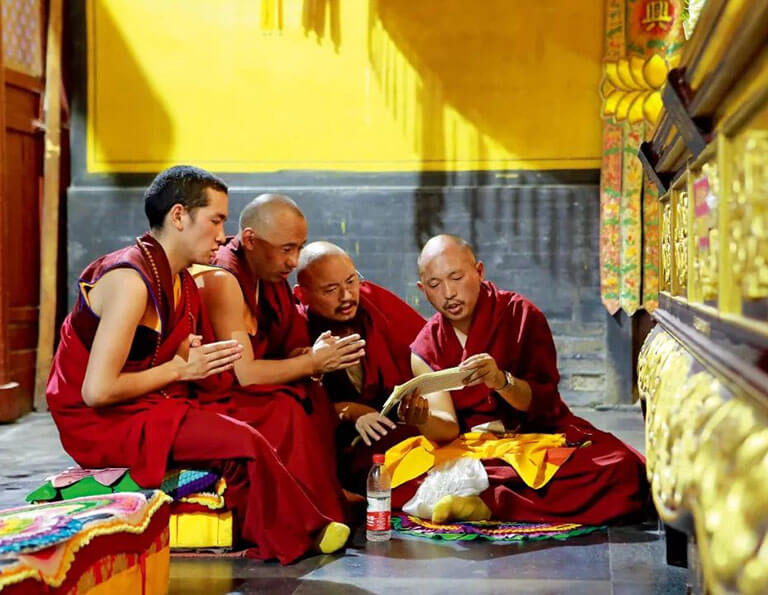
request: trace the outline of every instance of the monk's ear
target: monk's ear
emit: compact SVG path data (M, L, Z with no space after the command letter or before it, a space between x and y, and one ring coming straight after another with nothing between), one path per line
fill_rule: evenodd
M476 263L476 269L478 273L480 280L483 281L484 279L484 264L481 260Z
M242 243L246 249L252 249L255 244L255 233L253 229L249 227L247 227L240 231L240 237Z
M305 295L303 289L300 285L296 284L295 284L293 288L293 293L295 297L299 302L304 303L304 299Z
M425 289L423 284L419 279L416 283L416 286L424 293L425 293Z
M179 203L175 203L168 212L167 216L173 227L180 231L183 229L183 218L187 211L183 205Z

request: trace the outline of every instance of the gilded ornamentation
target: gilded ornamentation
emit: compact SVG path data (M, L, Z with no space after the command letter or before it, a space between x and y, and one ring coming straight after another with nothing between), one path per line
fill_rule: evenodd
M601 174L600 267L601 299L611 315L621 309L631 316L641 306L653 311L658 304L659 280L658 205L651 206L651 192L643 191L641 167L637 167L637 152L643 140L649 139L659 119L663 104L661 93L670 69L678 65L682 55L683 35L681 16L681 0L605 0L605 24L603 74L600 84L603 122L603 146Z
M719 184L717 163L708 163L702 166L701 174L693 181L693 194L695 221L694 227L695 241L695 248L693 259L694 274L697 284L701 291L701 299L708 301L717 299L718 293L719 247L718 214Z
M603 117L613 117L618 123L627 120L631 123L638 123L644 121L652 125L656 123L663 105L660 90L665 82L669 67L668 63L659 55L655 53L646 59L636 56L605 62L601 92L603 100Z
M674 229L674 248L676 293L685 295L687 286L688 270L688 192L682 191L677 194L674 207L675 208Z
M729 247L732 257L734 280L741 289L743 298L756 299L768 297L768 166L764 157L768 152L768 130L750 130L734 141L732 188L730 206L730 230Z
M671 291L671 274L672 252L672 208L670 202L666 202L663 206L662 219L661 242L661 256L662 278L661 291Z
M707 588L711 592L768 593L768 491L768 420L745 399L722 386L719 380L706 371L691 373L692 358L675 339L661 328L657 328L648 337L641 351L638 367L640 395L647 400L646 431L647 470L655 503L662 519L673 524L692 514Z

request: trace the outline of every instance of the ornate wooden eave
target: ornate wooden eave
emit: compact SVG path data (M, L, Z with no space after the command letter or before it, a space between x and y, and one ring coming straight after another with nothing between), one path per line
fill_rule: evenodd
M710 0L705 6L692 37L686 44L679 66L671 71L663 94L664 108L650 143L650 151L659 157L652 179L669 179L676 176L689 160L695 158L714 137L718 117L723 117L719 109L751 63L764 46L768 24L768 3L757 0L734 2L723 0Z

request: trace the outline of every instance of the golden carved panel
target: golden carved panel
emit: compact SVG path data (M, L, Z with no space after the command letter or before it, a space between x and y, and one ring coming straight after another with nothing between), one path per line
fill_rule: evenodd
M740 288L742 297L749 299L768 298L768 130L749 130L734 140L732 160L732 179L729 206L729 248L732 266L734 283Z
M768 419L747 400L723 387L718 379L706 371L691 372L691 357L675 339L659 327L648 337L641 351L638 367L640 395L647 400L646 432L647 468L655 504L663 520L673 523L686 515L693 515L700 555L708 590L714 593L736 592L752 594L768 592L768 442Z
M707 301L717 300L718 294L719 246L718 213L718 204L720 193L720 186L717 163L703 164L701 171L693 181L693 209L695 218L694 227L694 252L692 260L694 277L702 300Z
M674 251L675 273L675 293L678 295L686 295L688 280L688 222L689 218L688 211L689 205L687 191L680 191L676 196L674 203Z
M672 253L672 208L670 202L663 203L662 214L662 221L660 243L661 241L661 265L662 269L661 280L661 290L671 292L671 275Z

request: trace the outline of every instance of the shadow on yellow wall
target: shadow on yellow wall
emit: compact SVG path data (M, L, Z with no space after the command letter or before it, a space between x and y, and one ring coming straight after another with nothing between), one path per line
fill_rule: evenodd
M369 0L369 59L391 111L415 143L425 162L470 159L484 162L501 152L540 162L550 161L555 169L559 161L592 160L597 154L599 126L593 107L599 103L595 83L599 82L602 11L601 2L565 2L531 3L490 0L477 4L456 0L443 0L438 3L403 0ZM594 31L595 42L585 39L584 31ZM587 116L564 120L564 114ZM590 150L579 153L586 143ZM553 151L552 141L561 146ZM411 115L411 104L418 106Z
M251 0L188 3L181 0L89 0L89 126L88 169L95 172L154 171L172 163L190 162L222 172L264 172L290 170L458 172L463 170L548 169L598 168L600 161L599 81L601 76L603 0L549 0L545 3L499 0L470 3L463 0L263 0L258 8Z
M332 42L337 53L339 52L342 37L341 35L340 0L304 0L302 19L305 35L315 34L318 43L325 38L326 32Z
M98 40L109 47L109 68L120 74L105 80L98 75L97 61L101 47L93 43L88 44L89 53L87 143L97 149L103 160L111 164L111 172L130 171L131 166L140 156L148 154L171 157L174 144L174 130L164 103L148 81L140 64L135 60L133 50L115 22L115 16L106 8L98 11L87 10L88 38Z

